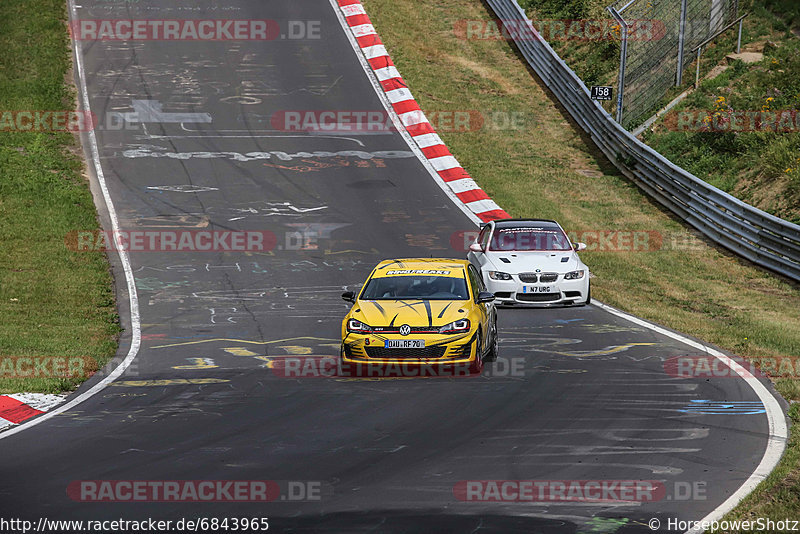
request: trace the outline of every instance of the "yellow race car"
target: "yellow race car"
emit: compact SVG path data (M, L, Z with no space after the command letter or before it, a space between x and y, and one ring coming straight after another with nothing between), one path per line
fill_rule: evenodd
M378 376L408 376L462 374L480 373L484 362L497 359L498 344L494 295L486 291L483 281L473 266L465 260L423 258L384 260L375 267L358 295L353 292L345 292L341 298L354 304L342 323L341 367L345 372Z

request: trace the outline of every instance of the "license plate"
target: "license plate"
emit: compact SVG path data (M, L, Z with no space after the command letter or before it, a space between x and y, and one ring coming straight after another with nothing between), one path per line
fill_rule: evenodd
M385 340L385 348L394 349L412 349L425 348L425 340Z
M550 286L523 286L523 293L550 293Z

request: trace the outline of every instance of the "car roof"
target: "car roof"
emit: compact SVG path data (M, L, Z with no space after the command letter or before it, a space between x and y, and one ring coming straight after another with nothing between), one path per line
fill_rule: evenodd
M463 273L469 264L466 260L442 258L405 258L403 259L390 259L380 262L375 269L374 277L398 276L407 275L423 275L427 274L440 276L463 277Z
M541 219L503 219L501 220L495 220L495 228L561 228L555 220Z

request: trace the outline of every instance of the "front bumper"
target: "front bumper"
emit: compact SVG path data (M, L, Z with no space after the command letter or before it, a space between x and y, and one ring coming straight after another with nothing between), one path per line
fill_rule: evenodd
M551 283L523 283L517 274L512 275L512 280L505 281L488 279L486 283L488 291L494 293L496 298L495 303L502 306L532 306L541 307L560 306L585 303L589 294L589 278L588 273L583 278L575 280L565 280L560 273L557 280ZM539 292L539 288L549 288L546 292Z
M432 334L412 334L404 336L390 334L384 335L346 333L342 343L341 356L343 363L362 364L422 365L441 364L470 364L475 363L479 356L476 349L476 330L454 335ZM413 339L425 339L425 349L386 349L383 342L388 339L402 340Z

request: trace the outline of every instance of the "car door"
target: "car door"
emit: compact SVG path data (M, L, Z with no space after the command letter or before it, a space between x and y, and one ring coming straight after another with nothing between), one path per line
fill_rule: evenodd
M470 262L476 269L481 276L484 271L484 266L488 263L488 259L486 253L469 251L467 257ZM483 227L478 236L476 242L481 245L482 248L485 252L488 248L489 240L491 232L491 225L489 224Z

